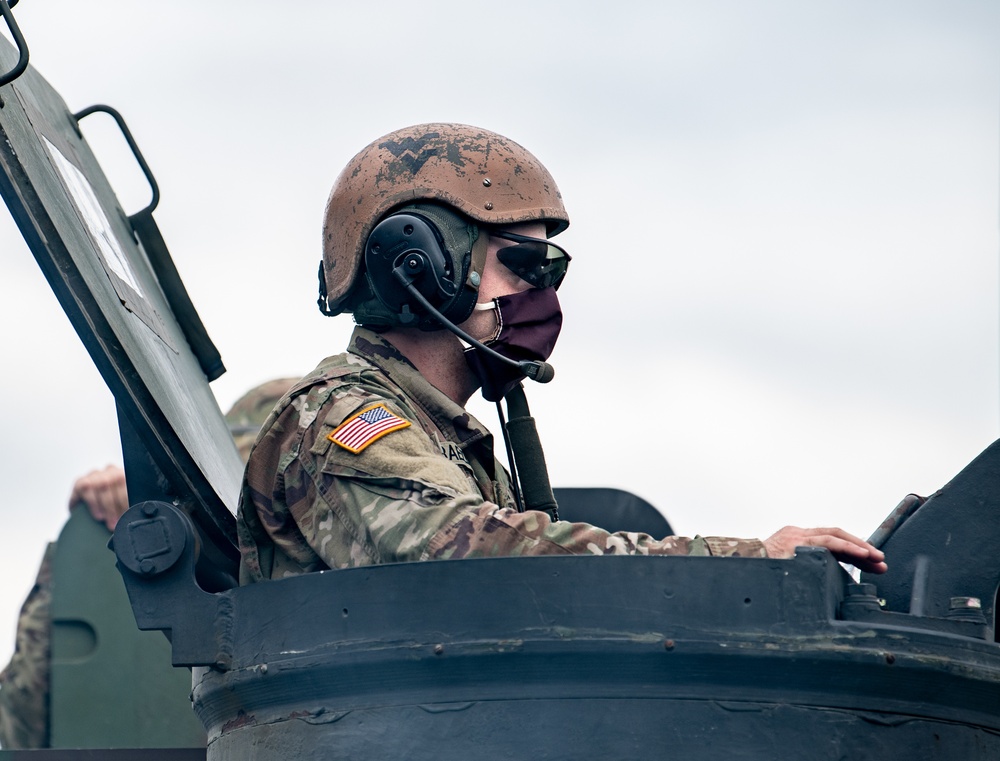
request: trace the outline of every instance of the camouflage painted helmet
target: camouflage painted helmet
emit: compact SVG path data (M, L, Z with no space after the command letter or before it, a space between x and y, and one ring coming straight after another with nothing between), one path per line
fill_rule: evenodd
M235 402L225 416L228 425L242 459L246 462L253 444L261 427L277 403L298 380L297 378L283 378L265 382L251 389Z
M544 220L550 237L568 227L569 219L559 191L550 173L531 153L517 143L493 132L465 124L421 124L397 130L371 143L350 161L334 183L327 203L323 231L323 260L320 271L321 285L320 309L328 315L353 310L351 295L362 268L365 244L372 229L386 214L399 207L421 201L431 201L450 206L478 223L497 225Z

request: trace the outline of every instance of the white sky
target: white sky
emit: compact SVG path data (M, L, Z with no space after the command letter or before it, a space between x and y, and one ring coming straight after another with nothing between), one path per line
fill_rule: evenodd
M528 389L555 485L614 486L633 490L661 508L681 534L767 535L784 524L839 525L867 537L906 492L933 492L998 437L998 145L1000 141L1000 7L995 2L887 0L720 2L383 2L376 4L182 0L154 6L122 0L24 0L14 10L37 67L74 110L104 102L123 112L157 178L163 197L156 217L190 293L230 371L212 385L223 409L260 380L303 373L346 344L350 318L323 319L314 306L322 208L335 174L358 149L393 128L425 121L460 121L494 129L529 147L555 175L574 221L560 240L575 257L561 294L566 320L552 385ZM17 608L30 586L46 541L58 536L72 479L90 469L121 460L112 398L53 297L11 219L0 210L0 393L7 403L0 459L7 495L0 614L0 661L11 645ZM148 195L113 142L106 148L96 115L84 123L129 213L145 206ZM482 403L474 411L492 426L492 408Z

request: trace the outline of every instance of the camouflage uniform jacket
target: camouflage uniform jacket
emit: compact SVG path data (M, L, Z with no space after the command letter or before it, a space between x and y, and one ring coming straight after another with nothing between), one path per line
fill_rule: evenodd
M471 557L562 554L675 554L765 556L760 541L711 537L653 539L649 535L627 532L611 533L588 524L551 521L545 512L514 510L507 474L493 456L493 436L468 412L430 384L399 351L376 333L357 327L347 352L327 359L288 392L268 418L252 451L244 480L238 522L241 555L241 584L320 570L392 562ZM372 440L357 453L333 441L340 427L375 405L381 405L404 426Z
M0 745L5 749L32 749L49 747L48 706L50 678L51 611L52 589L52 562L56 545L52 543L47 546L34 586L22 606L17 625L15 652L0 676Z

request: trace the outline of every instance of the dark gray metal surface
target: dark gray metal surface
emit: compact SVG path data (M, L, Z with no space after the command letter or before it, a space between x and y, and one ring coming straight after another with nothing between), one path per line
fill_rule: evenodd
M772 758L776 748L813 758L867 757L877 747L895 757L988 759L1000 752L1000 660L991 631L969 625L878 612L856 619L843 601L857 587L824 550L803 549L795 560L664 557L558 557L477 560L391 565L319 573L205 596L194 585L183 558L154 579L141 580L124 571L127 585L171 591L150 607L164 625L172 616L174 633L190 626L185 587L202 621L200 644L184 643L184 655L215 667L196 670L195 707L209 733L209 758L297 758L503 758L536 755L546 758L625 758L664 747L699 758Z
M79 133L77 122L58 94L29 66L23 75L0 90L0 191L34 256L117 401L121 416L143 442L142 452L125 451L130 490L143 487L186 505L220 564L235 562L233 521L242 466L215 399L147 257L93 154ZM0 69L11 65L18 53L0 37Z
M564 487L552 489L559 508L560 519L572 522L583 522L598 526L610 531L631 531L645 533L657 538L673 535L673 531L668 521L652 504L629 492L614 488L591 488Z
M865 576L863 580L876 584L888 610L937 617L960 615L962 610L951 611L953 598L979 599L982 616L992 625L995 617L997 588L1000 577L1000 441L974 460L953 480L893 529L881 546L890 559L889 572L881 576Z
M546 758L628 758L655 748L699 758L773 759L776 749L818 759L863 758L876 752L893 757L993 759L1000 753L1000 653L991 619L911 614L882 608L874 585L855 584L825 550L801 547L795 560L677 557L553 557L451 561L377 566L313 574L206 595L194 582L191 528L161 505L129 511L116 531L115 543L140 624L172 631L175 663L196 664L195 708L209 733L209 758L316 758L374 759L401 755L412 759L509 758L531 753ZM988 491L1000 462L1000 447L993 446L941 491L940 497ZM978 506L959 503L938 519L938 530L950 536ZM137 573L136 545L142 554L164 559ZM997 542L998 524L978 525Z

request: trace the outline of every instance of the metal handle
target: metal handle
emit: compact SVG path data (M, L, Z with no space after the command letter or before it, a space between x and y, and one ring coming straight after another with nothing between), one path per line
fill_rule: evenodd
M19 58L14 68L0 77L0 86L6 85L18 78L27 68L29 57L29 53L24 39L10 10L18 1L0 0L0 13L3 17L10 31L19 53Z
M152 193L152 199L149 205L134 216L145 213L151 213L158 204L160 196L158 186L149 167L121 114L115 109L106 105L99 104L88 107L73 115L77 122L89 115L96 112L102 112L108 114L115 120L150 186ZM1 4L5 0L0 0Z
M157 183L123 118L118 111L106 105L97 104L89 107L73 115L77 122L95 112L103 112L114 118L151 187L152 199L148 206L128 217L128 222L147 255L151 266L183 333L208 380L214 380L226 371L217 349L211 340L183 284L152 214L158 204L160 195Z

